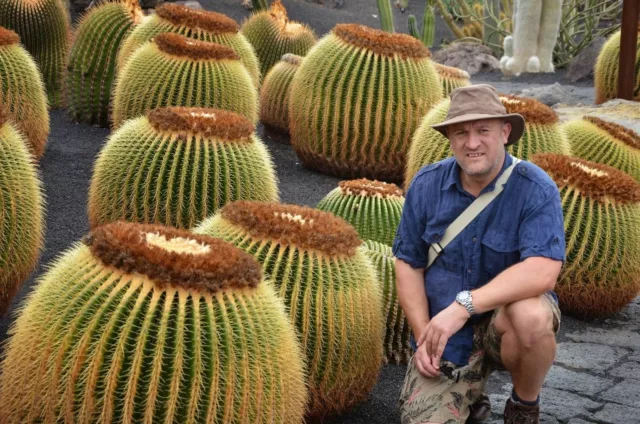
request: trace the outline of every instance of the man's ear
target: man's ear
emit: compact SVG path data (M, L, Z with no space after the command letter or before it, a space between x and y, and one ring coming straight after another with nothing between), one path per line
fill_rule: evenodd
M502 132L504 139L503 143L506 144L508 141L509 136L512 130L512 126L510 122L506 121L504 121L502 127Z

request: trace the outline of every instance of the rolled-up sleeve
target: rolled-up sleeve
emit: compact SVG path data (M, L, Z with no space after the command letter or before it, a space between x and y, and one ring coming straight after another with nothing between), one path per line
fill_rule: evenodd
M521 222L519 234L519 243L521 260L535 256L548 258L561 261L565 261L565 243L564 222L561 201L559 191L554 187L541 196L532 196L531 199L540 199L537 201L532 201L532 205L528 208L523 221Z
M407 263L414 268L425 268L427 263L427 248L426 244L422 238L425 228L426 218L424 207L424 202L420 200L420 185L415 184L415 179L407 191L401 220L396 232L396 235L393 246L393 253L395 257Z

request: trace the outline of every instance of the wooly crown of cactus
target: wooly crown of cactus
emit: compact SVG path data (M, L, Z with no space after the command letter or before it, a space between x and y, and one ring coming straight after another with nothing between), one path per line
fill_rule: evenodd
M597 59L594 71L595 97L595 103L600 104L617 97L617 93L619 70L621 31L618 31L609 37L609 38L603 46ZM640 25L638 28L638 41L636 55L636 63L635 68L636 72L634 85L633 100L640 100Z
M263 123L286 132L289 130L289 111L288 106L290 95L291 83L303 57L291 54L285 54L279 62L267 73L262 85L260 93L260 116Z
M41 278L35 290L29 297L12 329L0 380L0 422L91 422L244 423L253 422L302 423L306 401L303 356L283 304L270 285L263 282L259 264L249 255L223 241L161 226L115 223L98 228L56 262L53 268Z
M244 35L239 32L239 26L236 21L225 15L211 11L197 10L181 5L169 3L164 3L157 8L155 13L145 18L142 23L135 28L123 43L117 58L118 69L122 68L132 55L134 51L160 33L169 32L204 41L218 43L232 48L238 55L242 63L247 69L254 83L258 88L260 80L260 65L254 49Z
M372 240L389 245L393 244L395 234L401 218L404 201L403 191L394 184L364 179L343 181L317 204L318 209L329 212L344 219L354 227L362 240Z
M448 98L450 94L454 89L471 85L470 84L470 77L469 73L461 69L444 65L434 62L433 64L437 72L442 85L443 95L444 98Z
M260 62L262 75L265 76L270 69L278 62L283 55L289 53L304 56L317 41L315 34L311 28L304 24L289 20L286 10L279 0L275 0L271 5L270 9L253 14L243 23L241 31L253 46Z
M509 95L501 94L500 98L508 113L518 113L524 117L526 125L521 139L507 148L507 152L514 156L523 160L529 160L534 153L542 153L570 154L571 150L569 143L559 124L559 119L556 113L549 107L534 99ZM450 99L445 99L433 108L425 117L413 137L408 155L405 177L405 187L406 189L417 172L425 165L437 162L453 155L450 146L449 140L430 126L445 121L450 105Z
M279 201L276 177L271 157L266 147L254 132L254 126L243 116L223 110L173 107L156 109L141 117L129 121L113 134L104 146L97 159L89 193L89 219L92 226L119 220L169 225L181 228L191 228L225 204L234 200Z
M255 124L259 117L258 93L246 68L242 65L236 52L229 47L218 44L193 40L174 33L162 33L136 51L119 74L116 83L113 104L113 125L116 129L127 119L137 117L155 108L166 106L210 107L232 111L243 115Z
M551 176L560 189L564 216L566 247L566 262L555 288L560 300L560 307L565 313L581 317L594 317L605 316L618 311L635 298L640 290L640 184L628 175L612 167L569 156L549 154L537 154L531 159Z
M20 37L21 42L33 57L43 77L50 106L54 108L62 107L64 103L63 96L66 63L71 36L69 12L62 0L0 0L0 25L16 32Z
M285 301L307 358L310 394L309 415L315 417L342 412L365 399L375 384L382 361L383 325L381 291L377 284L375 271L370 261L358 248L361 243L355 230L343 220L328 213L306 207L269 203L238 201L224 206L220 212L202 223L195 231L228 241L253 255L263 266L263 271L274 284L278 293Z
M19 36L13 31L0 27L0 104L9 115L19 131L26 137L26 141L31 152L37 159L43 155L49 131L49 114L47 108L47 99L42 77L35 62L31 56L20 44Z
M640 182L640 135L623 126L590 116L586 116L581 119L568 121L563 124L562 128L570 143L573 154L584 159L611 166L628 174Z
M35 267L43 244L44 226L44 205L42 185L32 156L28 150L26 141L14 126L8 120L10 114L0 105L0 271L0 316L4 315L10 304L11 299Z
M76 120L105 127L108 126L110 102L113 82L115 78L116 55L121 44L131 30L142 18L142 12L137 0L127 3L104 3L90 9L81 19L75 33L75 38L70 54L67 78L67 102L70 113Z
M418 40L406 34L391 34L354 24L339 24L310 50L293 79L289 106L291 142L302 162L309 168L347 178L365 178L396 181L401 181L405 165L405 158L411 136L430 107L443 97L436 71L429 58L429 50Z

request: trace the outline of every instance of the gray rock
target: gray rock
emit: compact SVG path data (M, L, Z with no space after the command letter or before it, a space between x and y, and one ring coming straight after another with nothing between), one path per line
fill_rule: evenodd
M570 79L573 82L588 78L593 76L594 69L598 56L603 45L606 41L606 37L600 37L593 40L588 47L584 48L569 64L567 67L566 77Z
M562 368L558 366L553 366L547 376L545 382L545 387L560 389L586 395L592 396L612 386L615 382L605 378L593 376L586 373L580 373Z
M640 364L637 362L627 362L619 367L615 368L608 372L608 374L616 377L636 379L636 380L640 380Z
M566 423L569 424L593 424L593 422L582 420L584 419L578 418L572 418Z
M631 331L616 329L606 329L595 328L583 333L575 333L567 334L568 338L574 341L583 342L587 342L605 344L611 346L622 347L626 347L640 350L640 334Z
M536 99L545 105L552 106L559 103L566 104L568 105L577 103L577 100L560 84L557 82L552 85L522 90L520 94L522 96Z
M467 42L454 42L449 46L434 53L432 57L434 61L448 66L452 66L466 71L472 76L482 71L490 71L499 70L499 60L492 55L492 50L488 47L477 43Z
M197 1L191 0L188 0L184 1L176 1L175 4L177 4L185 6L194 9L199 10L203 10L203 8L201 4Z
M591 411L594 411L602 407L602 403L595 402L587 398L565 391L548 388L542 391L541 396L541 411L556 418L561 421L566 421L571 418L579 416L589 416Z
M640 362L640 351L634 351L634 353L628 356L627 359L633 361Z
M637 408L640 408L640 380L639 380L629 378L624 380L600 395L602 399L621 404Z
M599 344L589 343L581 343L565 342L558 344L555 363L560 364L575 369L582 369L594 371L603 371L610 368L627 353L624 349Z
M599 411L595 414L594 418L602 422L610 424L623 424L640 423L640 409L632 408L614 404L606 404L603 409Z

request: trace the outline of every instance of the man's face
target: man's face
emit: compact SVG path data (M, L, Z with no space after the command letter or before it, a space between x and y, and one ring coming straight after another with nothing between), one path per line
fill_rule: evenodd
M511 124L499 119L486 119L450 125L447 130L447 134L450 141L451 148L458 163L465 173L470 176L481 176L490 174L494 169L502 164L505 153L504 146L507 142L511 129Z

